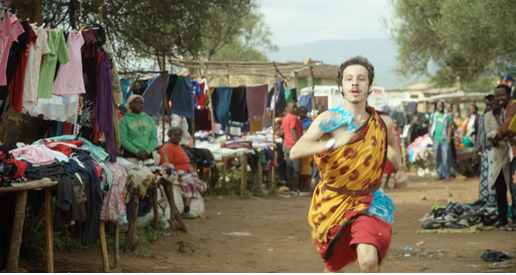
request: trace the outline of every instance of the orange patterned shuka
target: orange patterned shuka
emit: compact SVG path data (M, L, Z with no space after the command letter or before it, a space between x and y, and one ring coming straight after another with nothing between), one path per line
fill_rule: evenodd
M355 197L337 193L325 188L325 184L331 187L350 190L359 189L366 189L380 184L387 155L387 133L385 124L376 111L368 106L370 117L367 124L358 131L356 139L350 143L330 153L322 153L314 156L319 167L322 182L318 184L314 192L308 216L309 223L312 228L312 238L319 254L324 258L329 244L339 230L349 221L357 217L359 213L369 208L373 199L373 194Z

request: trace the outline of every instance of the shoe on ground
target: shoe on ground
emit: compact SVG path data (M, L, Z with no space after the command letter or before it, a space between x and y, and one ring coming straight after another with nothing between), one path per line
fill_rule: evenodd
M469 226L462 224L460 224L456 222L447 222L446 224L445 222L443 227L449 229L465 229L469 227Z
M438 229L442 229L442 224L440 223L438 223L431 221L429 223L425 224L424 223L421 227L421 229L427 230Z
M506 220L499 220L497 221L492 225L497 228L502 227L508 224L508 221Z
M183 212L181 215L182 218L185 219L195 219L195 215L194 217L191 213L188 212L188 213Z
M446 213L446 214L433 219L434 222L441 223L451 222L455 222L459 221L459 216L454 213Z
M421 223L422 222L428 221L433 219L434 217L433 213L426 213L422 218L418 219Z
M516 223L509 223L505 225L500 227L501 230L508 231L516 231Z

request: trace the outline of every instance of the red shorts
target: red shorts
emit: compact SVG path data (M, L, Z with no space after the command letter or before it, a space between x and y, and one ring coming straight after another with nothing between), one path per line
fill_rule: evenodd
M343 268L350 263L351 263L357 260L356 245L361 243L374 245L380 253L380 263L384 260L387 254L391 238L392 229L389 223L374 216L361 215L353 222L344 228L343 236L335 247L330 259L324 261L327 270L331 272L336 272ZM338 231L337 227L336 230L335 235Z

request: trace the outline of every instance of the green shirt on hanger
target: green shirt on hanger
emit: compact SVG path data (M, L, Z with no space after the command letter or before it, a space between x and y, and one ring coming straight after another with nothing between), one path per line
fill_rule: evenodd
M67 47L63 33L63 31L51 31L48 36L48 45L51 51L45 55L41 66L39 82L38 87L38 98L52 98L52 89L56 70L57 62L58 61L62 64L66 64L70 60L70 56Z

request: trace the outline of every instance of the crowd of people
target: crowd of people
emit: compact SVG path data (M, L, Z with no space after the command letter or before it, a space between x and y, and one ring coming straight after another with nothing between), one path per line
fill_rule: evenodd
M451 176L450 168L457 166L455 147L469 147L474 148L475 155L467 167L473 175L478 175L480 180L479 187L479 201L489 206L498 208L498 218L495 227L510 231L516 231L516 186L512 174L516 179L516 148L515 144L516 130L516 105L511 97L511 87L502 84L496 87L494 91L484 97L485 109L482 115L478 113L479 108L472 103L466 111L466 116L463 120L458 112L452 115L453 109L450 103L437 102L435 112L430 116L429 135L433 141L433 149L437 175L440 180L449 180ZM509 190L512 202L510 208L508 205L507 194ZM509 216L514 223L508 222Z

